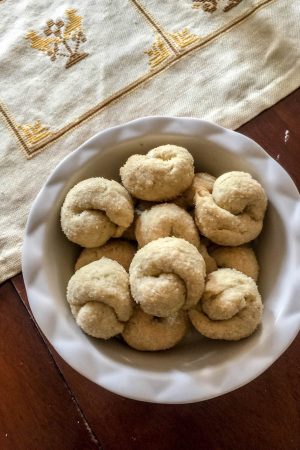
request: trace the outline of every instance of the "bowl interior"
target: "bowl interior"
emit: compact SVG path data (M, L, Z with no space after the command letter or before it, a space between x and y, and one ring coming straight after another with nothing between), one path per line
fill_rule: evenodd
M43 269L51 291L51 296L57 310L57 314L63 315L75 337L87 346L91 346L103 356L119 365L153 373L158 376L163 373L188 372L203 370L214 367L221 370L224 364L232 363L241 352L246 353L259 346L263 340L272 334L282 306L280 300L283 287L281 274L285 273L289 264L288 251L289 246L286 226L276 205L276 198L264 183L264 174L252 160L238 155L228 149L228 141L225 147L222 141L212 143L209 138L196 136L166 135L153 135L130 140L118 145L101 150L93 159L85 163L67 179L47 218L46 231L43 251L46 256ZM59 219L61 206L68 190L79 181L94 176L101 176L119 181L119 169L130 155L136 153L146 153L149 149L168 142L186 147L194 157L196 171L206 171L216 176L227 171L240 170L249 172L266 187L269 203L263 231L255 243L255 247L261 269L259 280L259 287L265 307L262 326L250 338L237 342L222 342L205 339L195 332L191 331L184 341L176 347L168 351L153 353L142 353L131 349L120 340L114 339L106 342L87 337L75 324L66 301L65 294L67 283L73 272L75 261L80 249L66 239L61 230ZM52 327L56 326L56 320L54 315Z

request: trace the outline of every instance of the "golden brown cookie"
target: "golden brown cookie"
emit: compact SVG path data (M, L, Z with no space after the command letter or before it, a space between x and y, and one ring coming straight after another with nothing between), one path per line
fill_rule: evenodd
M220 176L214 183L212 194L205 188L200 189L195 196L195 221L201 233L215 243L228 246L238 246L251 241L257 237L261 231L267 204L267 198L262 186L247 173L234 171L226 173Z
M158 239L149 243L140 249L135 255L129 268L131 290L133 298L147 314L163 317L171 316L178 312L181 308L187 310L197 304L202 294L204 288L205 272L205 263L201 255L195 246L183 239L172 237L168 237Z
M141 247L152 241L162 237L172 237L172 236L185 239L199 249L200 244L200 240L197 228L191 216L183 209L172 203L163 203L152 207L152 208L144 211L137 219L135 231L136 238L140 247Z
M116 261L128 272L130 264L137 249L136 245L132 243L122 239L112 239L102 246L93 248L89 248L83 249L75 265L75 271L86 265L103 257Z
M216 179L213 175L206 173L202 172L200 173L196 173L193 179L191 186L179 196L174 199L174 203L183 208L187 209L192 208L195 204L195 193L204 188L210 192L212 192L214 183Z
M237 247L219 247L215 249L210 252L211 257L215 260L216 263L219 268L230 268L235 269L254 279L255 283L258 279L259 267L258 262L253 249L247 246L239 246Z
M124 328L124 324L128 321L133 312L133 302L130 295L129 282L128 274L120 264L107 258L103 257L102 259L93 262L81 268L73 275L69 281L67 289L67 300L78 325L82 328L85 333L97 338L108 339L122 332Z
M198 305L189 311L189 316L192 323L197 330L203 335L212 339L235 340L239 340L251 335L256 329L261 322L263 309L261 298L256 285L253 279L234 269L230 269L224 268L213 272L208 275L203 295Z
M131 318L127 323L122 334L123 338L129 346L137 350L144 351L156 351L169 349L177 344L184 337L188 330L189 324L187 313L181 310L173 316L163 318L161 317L155 317L147 314L137 307Z
M125 229L129 227L133 220L134 214L132 200L125 188L115 181L102 178L91 178L80 182L69 191L66 197L61 210L61 223L62 229L69 240L78 244L84 247L96 247L102 245L112 237L120 237Z
M120 170L120 174L123 184L130 193L135 197L142 200L157 201L166 201L174 198L183 192L191 185L194 175L194 161L192 156L185 148L174 145L164 145L151 150L145 155L131 155Z

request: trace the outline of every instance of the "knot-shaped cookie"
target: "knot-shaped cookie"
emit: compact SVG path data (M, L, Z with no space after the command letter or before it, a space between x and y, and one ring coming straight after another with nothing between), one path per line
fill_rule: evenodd
M107 258L103 258L87 265L78 270L74 274L69 281L67 289L67 299L77 323L81 327L85 333L97 338L108 339L122 332L124 328L124 324L128 321L133 311L133 303L130 294L128 274L120 264Z
M137 307L132 316L125 326L122 336L126 343L136 350L147 351L156 351L169 349L177 344L184 337L188 330L189 324L187 313L181 310L173 316L161 318L149 315L144 312L138 307Z
M112 239L102 246L93 248L87 248L83 249L75 264L75 271L86 265L103 257L116 261L128 272L130 264L137 249L135 244L127 241L123 239Z
M257 237L261 231L267 203L267 198L262 186L247 173L235 171L226 173L217 178L215 182L211 193L204 187L196 192L195 199L195 217L196 223L201 233L215 243L220 245L237 246L249 242Z
M202 172L200 173L196 173L190 186L190 187L174 200L174 203L180 207L188 209L193 207L195 203L195 193L204 188L209 192L212 193L214 183L216 179L213 175L208 173Z
M253 279L234 269L230 269L224 268L208 274L207 281L202 298L197 306L189 311L189 316L194 327L203 335L209 338L215 339L232 340L239 340L252 334L255 330L261 321L263 308L260 295Z
M172 203L163 203L155 206L141 213L136 222L135 235L139 245L141 247L152 241L162 237L172 237L172 236L185 239L199 249L200 244L200 240L197 228L191 216L183 209Z
M129 268L131 292L134 299L147 314L162 317L172 316L181 308L187 310L197 304L202 294L204 288L205 270L205 262L196 247L183 239L172 237L168 237L158 239L149 243L140 249L135 255Z
M254 279L255 283L258 280L259 266L253 249L247 246L239 246L237 247L220 247L210 251L210 254L219 268L230 268L235 269Z
M66 197L61 210L61 223L62 229L69 240L78 244L84 247L96 247L102 245L112 237L117 237L121 236L125 229L130 226L134 216L134 212L131 198L125 188L115 181L99 177L97 178L91 178L80 182L69 191Z
M153 201L163 201L173 199L184 191L191 185L194 175L194 161L192 156L185 148L174 145L164 145L151 150L145 155L133 155L129 157L125 164L120 170L120 175L124 186L133 196L139 199Z

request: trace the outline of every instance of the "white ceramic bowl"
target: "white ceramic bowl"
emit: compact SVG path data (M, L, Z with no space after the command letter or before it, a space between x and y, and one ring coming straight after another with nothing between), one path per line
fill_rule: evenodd
M298 332L300 323L300 209L299 194L292 180L280 165L276 162L258 145L247 137L201 120L188 118L148 117L100 132L63 160L53 172L35 200L28 220L23 250L23 272L32 312L43 333L68 364L89 379L109 390L130 398L157 403L186 403L199 401L215 397L235 389L251 381L269 367L289 346ZM76 325L65 298L66 285L73 272L74 263L79 248L67 240L61 231L59 218L61 205L68 190L79 181L92 176L100 176L119 180L119 168L132 153L145 153L151 148L167 143L172 143L186 147L193 154L197 170L210 172L215 175L232 170L242 170L250 172L265 188L269 199L269 204L263 232L257 242L257 253L261 269L259 285L265 306L262 326L252 337L238 342L222 342L205 339L195 332L173 350L156 353L145 353L134 351L115 338L106 342L88 337Z

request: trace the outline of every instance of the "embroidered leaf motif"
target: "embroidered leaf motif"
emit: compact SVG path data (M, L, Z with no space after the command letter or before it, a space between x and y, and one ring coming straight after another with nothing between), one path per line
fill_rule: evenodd
M26 35L26 39L32 40L31 41L31 47L41 51L46 52L50 51L51 49L52 44L55 43L59 42L59 38L45 38L41 37L34 31L29 31Z
M53 134L50 130L50 128L41 124L40 120L36 120L34 123L22 125L18 125L18 128L24 136L27 142L31 145L35 144L39 142L52 135Z
M204 1L206 0L194 0L193 3L193 8L198 9L202 7L203 10L207 12L214 12L217 8L217 4L218 0Z
M180 31L175 33L171 33L170 36L180 48L184 48L192 44L200 41L200 37L192 33L187 29L189 28L184 28L184 29Z
M149 60L150 68L153 69L155 68L168 58L171 54L166 44L163 39L159 36L157 36L152 46L149 50L144 52L149 55Z
M64 39L70 39L73 32L76 31L82 31L82 17L76 14L78 10L74 9L67 9L65 14L66 14L68 20L66 25L64 29Z
M79 53L80 44L86 41L86 37L83 31L82 24L82 17L78 15L76 9L67 9L65 13L67 17L66 24L62 19L58 19L55 21L51 19L47 21L44 31L45 38L41 36L35 31L30 30L25 37L27 39L31 41L31 47L45 53L49 56L51 61L55 61L59 56L68 58L65 68L68 68L88 56L88 53Z
M218 9L218 5L220 0L193 0L193 5L191 6L195 9L203 9L204 11L212 13ZM236 6L237 6L244 0L228 0L226 5L224 7L222 11L227 12Z

